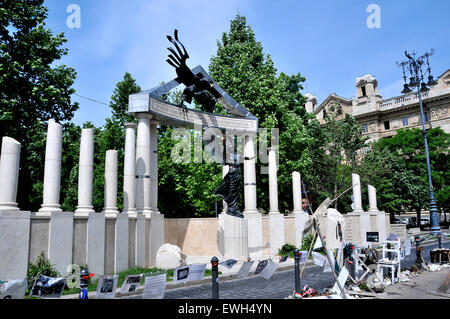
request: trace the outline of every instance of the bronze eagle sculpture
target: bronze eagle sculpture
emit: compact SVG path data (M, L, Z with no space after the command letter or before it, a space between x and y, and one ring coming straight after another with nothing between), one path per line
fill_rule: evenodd
M175 46L176 52L172 47L166 48L172 53L168 55L169 59L166 60L171 66L175 68L177 76L175 80L179 83L183 83L186 87L183 91L180 104L180 107L185 108L184 101L191 104L193 97L201 106L203 111L213 113L214 107L216 105L217 101L216 97L221 97L215 89L214 90L213 82L205 78L201 73L194 74L185 63L189 56L183 44L178 40L178 30L174 29L174 38L167 34L167 39Z

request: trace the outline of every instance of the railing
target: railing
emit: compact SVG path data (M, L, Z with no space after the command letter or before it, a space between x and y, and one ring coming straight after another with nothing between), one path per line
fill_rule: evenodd
M418 102L419 96L418 98L418 93L412 93L412 94L400 96L380 101L379 103L379 107L382 108L392 107L401 106L406 104L410 104ZM429 92L425 92L423 93L422 94L422 99L428 98Z

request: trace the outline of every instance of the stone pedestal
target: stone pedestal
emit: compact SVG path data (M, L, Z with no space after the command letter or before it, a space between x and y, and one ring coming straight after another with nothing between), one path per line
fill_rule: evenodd
M116 216L115 225L115 245L114 272L117 273L128 269L128 225L129 221L128 218L128 214L120 214Z
M135 246L135 262L136 266L141 267L145 267L146 265L146 225L145 216L142 214L138 214L136 218L136 236L135 241L136 239Z
M295 220L295 243L296 247L300 248L302 245L303 230L304 230L306 223L310 217L309 216L309 215L302 212L295 212L293 213Z
M225 214L220 214L219 219L219 233L222 233L223 243L223 252L224 258L233 258L238 260L249 256L248 243L248 235L247 218L239 218Z
M20 143L9 137L3 137L2 142L0 162L0 211L12 211L10 210L19 211L16 201L17 196L18 180L20 156Z
M150 202L150 151L150 118L141 116L138 115L136 150L136 208L139 213L151 213Z
M48 124L45 159L44 174L43 199L43 203L39 212L42 215L50 215L50 212L62 212L59 202L60 192L61 165L62 153L62 126L54 121L53 119L49 119Z
M105 274L105 213L89 213L88 223L87 230L87 257L88 267L90 272L100 276Z
M67 267L72 264L73 230L73 214L69 212L51 212L49 234L48 258L52 264L54 264L57 271L64 276L68 275Z
M136 124L132 123L125 124L126 130L125 150L124 161L124 170L123 193L123 212L136 213L135 202L135 196L136 172L135 165L136 167L135 144L135 138Z
M272 255L277 255L279 250L285 243L285 233L284 220L284 216L278 212L269 212L268 216L269 218L270 247L270 251Z
M117 194L118 172L118 152L115 150L109 150L106 152L105 165L105 174L104 197L104 207L103 211L106 217L114 217L119 213L117 207Z
M149 242L148 246L149 250L148 252L149 256L149 265L152 266L156 265L156 256L159 249L164 243L164 217L161 213L157 212L152 212L144 215L149 219L149 232L148 236Z
M1 280L23 280L27 275L29 250L30 230L30 220L31 212L16 211L15 209L10 211L0 210L0 276Z
M75 214L79 216L83 215L87 216L94 211L92 203L93 181L94 146L94 130L91 128L82 129L80 148L79 163L78 182L78 205Z

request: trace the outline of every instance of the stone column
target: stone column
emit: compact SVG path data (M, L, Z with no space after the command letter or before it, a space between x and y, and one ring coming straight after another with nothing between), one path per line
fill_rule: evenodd
M310 215L304 213L301 206L302 197L301 196L301 177L298 172L294 171L292 174L293 192L293 213L295 220L295 243L296 247L301 247L302 243L303 230Z
M303 213L301 205L302 198L301 195L301 180L300 173L299 173L295 171L292 173L292 177L293 197L293 213Z
M126 132L125 148L124 163L124 169L123 192L123 212L134 213L136 212L135 201L136 173L135 167L136 167L135 144L135 138L136 124L132 123L125 124Z
M136 187L135 192L136 210L140 213L151 213L150 204L150 118L137 114L138 118L136 149Z
M106 217L115 217L119 213L117 209L117 195L118 173L118 167L117 169L118 161L118 152L115 150L109 150L106 152L105 165L105 174L104 197L104 211Z
M229 165L222 165L222 180L226 175L227 173L228 175L229 169ZM224 200L222 201L223 205L222 213L226 213L227 208L227 204Z
M362 206L361 191L360 176L357 174L352 174L352 178L353 196L353 204L354 202L353 212L363 212Z
M17 196L18 180L20 157L20 152L21 144L12 138L6 136L2 138L2 142L0 162L0 210L11 210L18 211L19 209L16 202Z
M93 181L93 173L94 151L94 130L91 128L86 128L82 130L80 146L79 165L78 180L78 205L75 211L76 214L84 214L87 216L94 211L92 203Z
M62 210L59 203L60 191L61 166L62 152L62 126L54 121L53 119L49 119L48 124L44 170L43 203L39 212L46 214L53 212L61 212Z
M150 169L149 173L150 177L150 197L149 201L150 205L150 213L146 213L146 218L149 219L149 265L156 265L156 254L159 249L164 243L164 215L159 212L157 204L158 204L158 140L157 127L159 123L158 121L152 119L150 122L149 138L150 142L149 156L150 162Z
M244 138L244 158L253 158L251 159L244 159L244 200L245 206L244 213L249 212L257 212L257 207L256 184L256 172L255 163L256 159L254 158L255 154L254 145L254 136L250 135L246 135Z
M277 174L276 155L275 150L271 149L270 151L269 149L269 165L268 163L269 169L269 194L270 208L270 212L279 212L278 207L278 201L277 180Z
M244 138L244 157L252 158L253 159L244 159L244 199L245 207L243 212L244 217L247 221L248 247L248 254L253 260L263 255L262 223L262 218L261 213L258 212L257 207L256 184L256 170L255 166L256 158L253 158L255 155L255 150L254 143L255 135L246 135Z
M369 205L369 212L378 212L377 204L376 191L376 190L372 185L368 185L368 189Z
M158 207L158 136L157 127L159 123L158 121L152 119L150 122L150 208L152 212L159 212Z
M276 154L274 149L270 149L269 152L269 192L270 202L269 221L270 243L270 251L272 255L278 254L278 251L285 243L284 215L280 214L278 207L277 173Z

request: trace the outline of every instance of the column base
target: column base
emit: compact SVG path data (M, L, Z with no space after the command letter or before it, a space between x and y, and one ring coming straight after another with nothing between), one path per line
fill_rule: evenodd
M119 214L119 210L118 212L117 208L104 208L102 212L103 213L104 213L106 218L114 218L118 216Z
M93 206L78 206L76 210L74 212L74 216L85 217L89 217L90 212L91 213L95 213Z
M55 204L51 205L51 204L49 205L43 205L41 209L40 208L38 212L36 212L36 216L51 216L52 213L58 213L62 212L62 209L61 209L59 204Z
M15 203L11 202L12 203L0 203L0 211L20 211L20 209L16 206L19 204Z

